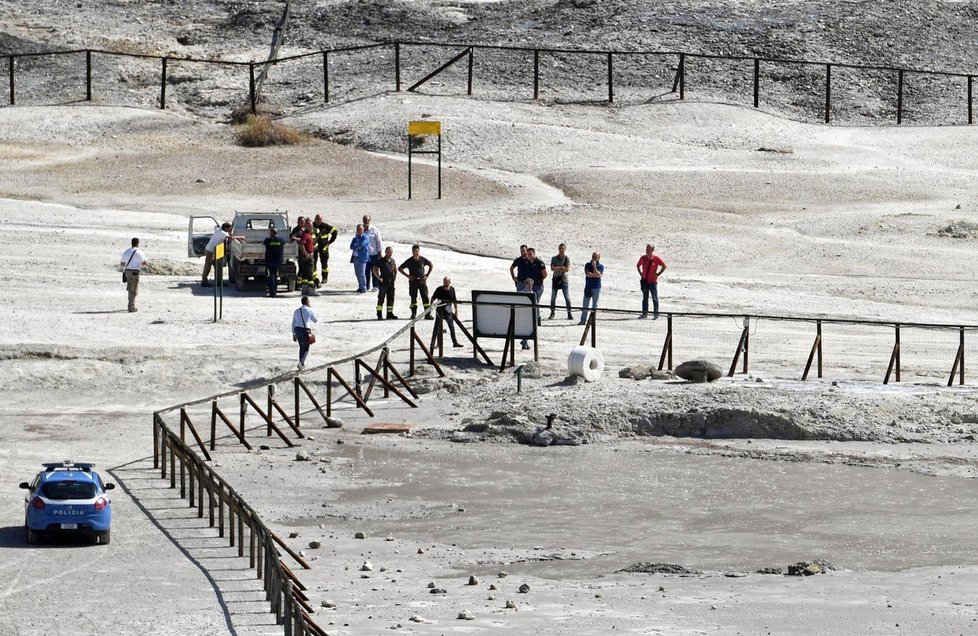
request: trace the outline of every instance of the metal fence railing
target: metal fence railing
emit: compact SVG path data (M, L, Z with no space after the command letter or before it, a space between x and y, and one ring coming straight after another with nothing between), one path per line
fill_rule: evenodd
M209 465L221 431L231 430L224 443L251 449L250 436L276 436L289 448L305 437L301 424L311 418L332 427L331 415L337 402L373 417L370 399L396 397L412 408L419 397L410 385L422 360L436 373L444 376L444 318L450 319L472 346L474 359L492 366L502 341L476 337L471 321L462 321L456 314L439 315L434 305L378 345L359 354L261 381L246 388L186 402L153 413L154 466L180 495L227 538L262 581L272 610L287 635L325 634L314 621L307 588L283 561L281 549L306 570L310 566L265 524L240 493ZM679 360L701 358L721 361L728 375L758 371L803 380L833 373L848 377L876 376L885 384L910 380L965 385L966 344L977 347L978 325L929 324L831 318L721 313L663 312L659 320L637 320L641 312L598 307L582 328L547 331L546 320L538 330L532 355L538 359L541 348L554 357L577 344L600 348L608 365L644 364L672 370ZM501 369L514 365L516 335L510 332L504 342ZM481 303L509 308L511 325L516 325L516 312L537 311L531 304ZM248 423L257 415L258 433ZM424 319L431 312L435 321Z
M413 408L418 397L398 368L408 366L407 377L414 375L418 350L439 374L442 370L417 333L417 321L410 322L380 344L357 355L272 378L246 388L183 403L153 413L153 463L163 479L168 478L170 488L177 488L190 507L196 507L198 518L208 517L210 527L217 527L220 537L227 537L231 547L237 545L239 558L249 558L249 567L256 570L278 624L283 625L286 636L311 634L326 636L311 617L313 611L304 584L283 561L280 548L305 569L311 567L287 543L270 530L243 497L208 464L217 446L219 430L230 429L230 443L252 449L248 438L249 416L257 415L268 438L274 434L289 448L305 437L301 423L311 416L330 426L334 403L344 400L373 417L369 402L371 395L396 396ZM365 358L378 353L377 362ZM209 437L201 424L209 424ZM406 340L399 349L394 344Z
M215 101L202 96L208 91L221 91L225 102L233 95L257 110L255 76L269 66L272 72L263 89L264 96L294 110L391 91L415 90L436 85L440 93L476 95L498 100L551 98L565 101L646 103L666 98L684 100L696 90L701 100L771 106L828 123L837 119L863 124L888 119L898 124L910 121L946 124L973 123L974 72L740 55L722 55L680 51L580 49L414 41L392 41L306 52L269 61L241 61L141 54L94 49L0 54L7 62L9 105L18 102L18 77L33 70L58 80L37 81L31 88L49 100L90 101L101 92L124 103L144 105L152 83L158 88L154 102L160 108L167 108L168 92L179 91L186 103ZM116 96L106 82L98 83L105 76L119 77L111 61L144 62L142 69L126 71L125 92ZM203 65L206 72L181 75L180 70Z

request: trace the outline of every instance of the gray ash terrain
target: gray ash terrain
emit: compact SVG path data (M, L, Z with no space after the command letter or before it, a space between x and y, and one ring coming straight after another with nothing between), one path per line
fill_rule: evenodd
M763 62L760 69L761 109L807 122L824 117L825 63L863 65L978 74L977 2L643 2L586 0L474 2L357 0L342 2L293 2L281 57L366 43L404 41L631 52L653 51L810 61L812 65ZM285 2L135 2L64 3L3 1L0 5L12 18L0 33L0 53L89 48L125 53L259 62L265 59ZM247 68L171 62L167 106L217 119L247 99ZM898 76L893 70L833 68L831 119L844 124L883 124L896 122ZM909 72L904 78L902 123L959 124L967 121L967 78ZM607 98L605 56L564 53L541 56L541 100L557 102L601 102ZM158 103L160 62L97 55L94 62L95 101L152 107ZM694 57L686 60L686 99L752 105L753 61ZM628 104L677 99L672 90L678 62L677 55L620 55L615 63L616 102ZM391 91L393 87L393 47L332 55L331 100L339 101ZM79 58L40 58L18 61L19 99L37 103L72 101L84 93L84 61ZM525 51L478 50L474 60L476 97L524 101L532 97L532 54ZM323 106L321 60L309 59L274 66L263 97L282 112L297 112ZM405 88L452 57L460 48L402 47L402 74ZM420 89L438 94L465 94L464 62Z

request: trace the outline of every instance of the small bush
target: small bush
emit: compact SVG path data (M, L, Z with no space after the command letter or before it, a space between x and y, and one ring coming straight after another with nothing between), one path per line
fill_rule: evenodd
M245 147L264 147L278 145L292 145L300 143L304 137L300 132L281 124L272 121L270 117L265 115L249 116L247 121L238 129L238 142Z

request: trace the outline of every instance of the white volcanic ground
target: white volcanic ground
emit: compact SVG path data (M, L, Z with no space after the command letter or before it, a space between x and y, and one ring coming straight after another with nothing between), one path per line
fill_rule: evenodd
M416 241L435 263L435 277L450 273L464 299L471 289L510 289L507 268L520 243L536 244L546 258L562 240L578 267L594 249L603 252L607 270L603 307L638 308L634 260L651 241L670 266L659 288L666 310L830 316L978 325L975 301L975 130L967 128L841 128L804 125L730 106L666 105L613 108L494 103L449 98L384 96L305 115L287 123L313 133L353 129L363 144L392 153L366 153L316 140L294 148L241 150L228 127L175 114L94 105L0 109L0 236L3 240L0 351L1 479L10 487L0 509L0 633L149 633L274 632L261 597L242 568L149 471L152 411L291 370L296 356L287 328L298 297L227 293L223 323L211 323L212 297L196 286L200 262L186 258L186 224L190 213L228 218L234 210L285 209L293 216L318 212L342 228L329 282L314 305L321 318L313 364L376 345L404 323L376 322L373 298L356 295L345 246L360 215L370 213L400 259ZM392 627L415 633L534 631L546 633L797 631L816 624L854 633L974 631L978 570L971 556L951 552L943 563L926 567L846 569L811 578L641 575L575 570L574 576L534 572L493 582L483 575L534 557L534 545L562 558L588 560L603 551L594 546L515 541L476 553L431 534L419 561L416 542L397 539L396 522L424 510L355 491L371 485L338 451L333 436L368 453L392 449L457 462L457 447L441 439L498 411L514 431L532 430L553 410L561 428L599 446L579 450L646 452L621 437L663 432L656 417L724 408L760 414L736 430L745 435L772 413L800 436L836 442L657 438L655 456L726 455L739 462L760 459L863 464L884 475L937 474L974 483L978 403L972 388L945 389L957 333L907 332L904 384L880 386L893 334L852 329L834 332L823 382L797 382L813 334L761 321L750 374L705 387L618 379L618 367L658 358L664 324L617 321L599 332L610 373L595 385L565 386L561 367L581 330L566 320L542 327L540 373L515 400L511 375L450 360L448 381L426 381L422 412L385 406L377 419L410 422L422 430L396 442L359 437L365 418L348 414L343 432L316 432L307 450L330 461L292 464L294 453L271 439L269 451L251 455L222 444L217 462L281 534L301 526L296 548L318 531L329 550L303 576L315 602L334 600L339 607L315 614L329 633L377 633ZM115 495L115 542L105 547L25 546L18 481L28 480L41 461L70 457L95 461L123 486ZM431 168L419 178L417 199L404 201L403 123L424 114L445 122L445 199L431 200ZM696 354L728 366L740 327L734 319L689 326L677 363ZM116 260L132 236L140 236L153 267L143 279L136 315L127 313ZM334 518L319 517L323 496L351 489L352 503ZM361 579L357 570L366 558L397 580ZM435 599L424 586L445 576L450 594ZM370 537L354 541L348 519L359 519ZM482 583L465 591L462 571L480 572ZM381 517L394 542L368 533ZM516 446L482 445L489 458ZM691 550L676 562L696 565L702 556ZM406 288L400 288L397 313L407 315ZM973 505L953 512L978 521ZM474 621L454 620L463 608L477 615ZM578 272L571 283L576 304L582 279ZM514 592L524 580L532 587L527 597ZM512 506L533 506L532 491ZM500 609L511 598L519 611Z

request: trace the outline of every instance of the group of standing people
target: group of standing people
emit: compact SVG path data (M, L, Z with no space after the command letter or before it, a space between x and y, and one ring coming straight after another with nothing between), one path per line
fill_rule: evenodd
M543 260L537 257L535 248L525 245L520 245L520 256L513 261L509 271L517 291L533 293L539 306L544 290L544 282L548 277L548 270ZM650 296L653 304L652 320L659 318L658 279L667 268L663 259L655 254L655 246L648 244L643 255L639 259L636 266L640 279L640 286L643 296L641 320L648 318ZM569 290L569 280L572 269L565 243L558 245L558 253L550 258L551 284L550 309L548 320L554 319L557 310L556 303L559 292L563 295L568 319L573 319ZM594 251L583 269L585 277L581 312L579 325L587 324L590 312L598 307L605 267L601 260L601 252ZM529 348L525 339L522 343L524 349ZM541 317L538 313L537 320L541 325Z
M298 270L296 284L302 291L303 296L318 295L317 289L329 279L329 248L336 241L339 229L324 221L319 213L313 217L298 217L296 226L290 233L290 241L298 244ZM270 229L270 237L265 241L266 249L266 266L268 266L269 256L278 256L277 266L281 266L281 253L275 249L276 237ZM274 296L272 275L269 270L269 281L270 295ZM269 254L270 246L274 250Z

